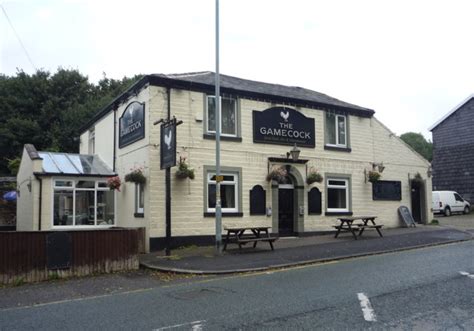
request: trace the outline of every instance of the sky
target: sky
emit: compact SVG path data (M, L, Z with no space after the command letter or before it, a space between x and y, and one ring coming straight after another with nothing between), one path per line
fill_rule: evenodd
M220 73L265 82L308 88L354 104L375 110L375 116L395 133L418 132L431 139L430 127L474 92L474 19L474 1L370 0L345 1L293 0L220 0ZM110 78L156 73L177 73L199 71L215 71L215 0L136 0L130 1L82 0L0 0L10 22L0 8L0 73L13 76L19 69L31 74L38 68L54 72L59 67L78 70L96 82L105 75Z

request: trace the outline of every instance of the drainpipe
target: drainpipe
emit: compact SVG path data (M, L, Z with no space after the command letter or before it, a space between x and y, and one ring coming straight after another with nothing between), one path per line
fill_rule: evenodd
M39 180L39 207L38 224L38 231L41 231L42 215L42 179L39 177L36 178Z
M117 106L115 106L114 109L114 120L113 139L113 170L114 174L116 170L116 133L117 121L116 117L117 113Z
M171 181L170 176L171 178L170 172L171 168L167 167L165 171L165 188L166 194L165 192L166 197L165 208L165 220L166 225L165 228L166 232L165 249L166 256L170 256L171 240ZM170 121L171 119L171 99L170 101L171 96L170 87L167 87L167 120Z

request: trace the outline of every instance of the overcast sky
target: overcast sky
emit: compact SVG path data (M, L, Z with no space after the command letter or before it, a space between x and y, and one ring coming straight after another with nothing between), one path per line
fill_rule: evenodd
M266 82L305 87L376 111L376 117L397 134L411 131L420 132L430 139L429 127L474 92L474 18L474 1L360 0L355 1L277 0L221 0L221 73ZM136 0L130 1L82 0L0 0L2 5L31 59L32 65L4 14L0 11L0 73L13 76L18 68L30 73L34 72L34 66L54 72L58 67L78 69L93 81L100 79L104 72L111 78L153 73L174 73L215 69L215 0Z

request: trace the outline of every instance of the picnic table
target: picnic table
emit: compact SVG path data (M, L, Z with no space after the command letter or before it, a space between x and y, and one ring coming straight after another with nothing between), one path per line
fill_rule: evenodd
M355 217L342 217L337 219L341 224L334 226L337 230L336 235L335 233L335 238L337 238L341 231L351 232L353 236L356 241L358 236L360 237L363 233L366 228L371 228L375 229L378 233L380 237L384 237L383 236L380 229L384 226L376 224L375 220L378 216L359 216ZM361 221L363 223L353 223L357 221ZM356 234L358 231L358 235Z
M224 240L224 245L223 250L225 251L227 247L227 244L232 243L238 244L241 250L242 246L248 243L253 243L254 249L259 241L268 242L272 250L274 250L273 242L277 240L277 237L271 237L269 231L270 227L262 227L258 226L256 227L225 227L224 230L226 230L227 234Z

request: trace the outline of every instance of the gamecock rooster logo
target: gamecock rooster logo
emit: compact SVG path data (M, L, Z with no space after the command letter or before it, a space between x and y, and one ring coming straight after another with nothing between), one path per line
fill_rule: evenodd
M284 120L286 122L288 122L289 115L289 111L286 112L286 113L282 111L281 110L280 115Z
M172 136L172 130L169 130L168 134L165 134L164 139L164 141L166 145L168 150L172 149L171 148Z

